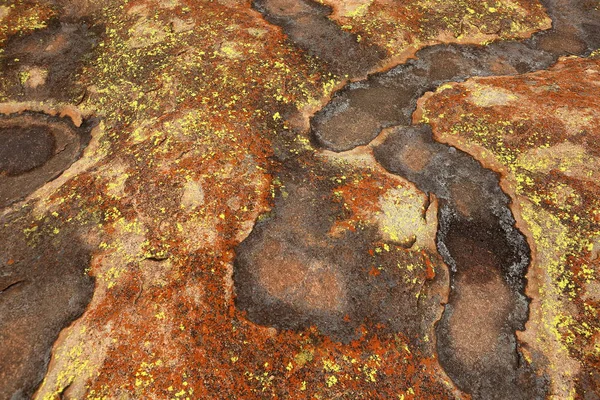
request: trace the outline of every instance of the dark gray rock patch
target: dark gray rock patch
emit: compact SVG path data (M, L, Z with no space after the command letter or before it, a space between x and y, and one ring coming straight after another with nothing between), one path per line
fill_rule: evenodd
M46 373L53 345L61 331L82 314L91 299L94 288L94 280L85 272L90 264L90 249L79 238L79 234L71 227L61 224L60 233L55 235L47 222L36 222L38 235L35 239L24 232L32 226L24 211L14 214L8 214L0 219L0 299L0 398L13 400L30 399Z
M384 325L388 333L401 332L414 341L419 341L429 333L443 300L439 294L447 283L447 274L440 269L434 278L421 283L411 283L413 275L407 269L397 267L409 263L418 252L400 251L373 253L373 249L382 240L376 228L367 226L338 236L329 233L337 219L343 218L344 210L333 194L335 187L332 178L344 172L327 165L308 166L290 161L279 175L283 190L275 197L274 210L257 222L251 234L237 248L233 279L236 292L235 305L245 311L252 322L282 329L301 329L315 325L323 333L346 343L361 336L358 327L366 323ZM436 254L421 255L436 260ZM427 343L420 342L415 345L426 347Z
M332 21L326 17L332 12L328 7L311 0L253 0L253 7L261 13L268 22L281 26L292 42L312 55L319 58L328 64L332 72L342 76L346 75L350 78L363 76L377 65L385 56L385 51L374 45L367 45L359 43L355 35L342 30Z
M67 21L53 20L44 28L25 35L15 35L9 38L4 46L4 50L0 55L0 67L3 71L3 78L0 82L0 87L15 100L39 100L54 99L69 103L75 103L81 100L85 94L85 88L78 85L76 77L86 59L91 56L92 50L98 41L104 28L93 26L83 21ZM43 77L35 84L27 84L33 69L42 71Z
M81 156L83 150L89 142L91 130L97 121L91 119L84 122L80 127L76 127L70 119L51 116L43 113L26 112L26 113L0 116L0 140L2 140L2 150L0 150L0 209L24 198L49 181L57 177Z
M54 154L55 150L56 141L54 137L48 130L41 126L24 127L16 126L10 127L0 128L0 157L0 174L11 176L16 176L34 169L46 163L50 157Z

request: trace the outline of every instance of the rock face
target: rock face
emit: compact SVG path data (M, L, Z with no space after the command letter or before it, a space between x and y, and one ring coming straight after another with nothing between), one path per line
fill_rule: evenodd
M532 299L530 318L525 332L520 336L530 357L548 371L553 392L565 396L574 391L584 398L600 391L600 383L596 372L599 366L593 349L599 338L597 282L600 272L598 257L599 210L597 177L598 173L598 116L596 99L599 94L600 61L596 59L580 59L572 57L562 60L549 70L512 78L482 78L448 86L424 98L420 105L421 118L432 124L436 138L472 154L488 166L502 173L502 187L512 195L519 228L526 233L533 253L527 293ZM441 106L454 101L455 107L451 111Z
M14 0L0 7L0 399L157 398L465 398L536 399L550 396L592 398L598 391L598 255L600 248L596 198L599 153L595 149L598 85L599 9L594 2L569 0L477 2L357 0L156 1Z
M67 169L76 159L80 157L83 149L88 144L91 127L90 122L77 128L69 118L58 118L42 113L26 113L19 115L0 115L0 135L2 142L0 157L0 207L5 207L25 197Z
M0 261L3 265L0 281L0 313L2 320L0 327L0 355L2 362L0 377L2 382L1 391L3 397L16 399L29 398L43 378L52 347L62 329L82 314L90 300L94 289L94 279L84 272L90 265L91 250L79 237L79 233L54 221L41 221L32 226L21 212L12 214L0 231L4 239Z

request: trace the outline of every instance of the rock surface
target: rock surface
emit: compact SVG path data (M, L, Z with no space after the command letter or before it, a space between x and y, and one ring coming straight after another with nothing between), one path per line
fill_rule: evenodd
M599 298L600 206L597 202L600 152L595 150L599 110L598 5L590 1L404 1L271 0L202 2L181 0L9 0L0 6L0 399L372 398L432 399L572 397L594 399L598 392ZM339 103L350 92L353 109Z
M600 276L598 249L600 203L598 199L599 154L597 137L600 132L596 99L599 95L600 59L565 58L548 70L512 78L480 78L442 88L421 100L419 118L432 124L436 138L472 154L484 164L502 173L502 188L513 197L512 207L518 221L517 226L527 235L533 254L528 280L527 294L532 298L530 316L525 332L519 335L530 358L547 370L553 390L559 397L566 397L573 392L584 398L600 392L599 367L597 355L600 326L598 322L599 303L597 282ZM450 110L440 106L452 101L457 106Z

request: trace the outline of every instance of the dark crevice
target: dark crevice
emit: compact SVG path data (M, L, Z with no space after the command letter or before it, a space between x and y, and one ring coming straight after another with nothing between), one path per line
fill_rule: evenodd
M24 281L26 280L19 280L17 281L12 283L7 285L7 286L2 289L0 289L0 294L1 294L5 293L14 288L26 282Z

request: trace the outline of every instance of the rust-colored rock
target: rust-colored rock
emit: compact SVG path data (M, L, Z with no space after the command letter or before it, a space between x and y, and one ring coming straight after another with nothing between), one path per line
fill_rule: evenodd
M527 330L519 335L531 359L549 375L553 392L562 397L574 392L583 398L599 392L600 384L595 373L599 366L593 349L599 328L597 319L598 305L593 289L600 272L596 252L598 237L598 152L597 145L598 126L597 97L599 93L600 62L594 59L573 58L562 60L549 70L512 78L481 78L445 87L422 100L422 117L433 125L436 138L469 152L486 165L502 173L502 187L515 199L512 207L521 230L526 233L533 252L527 294L533 298ZM443 108L445 103L455 103L452 109Z
M13 0L0 6L0 110L3 114L0 139L12 135L0 152L0 182L41 173L57 156L70 160L30 188L22 183L3 186L18 193L0 209L0 300L1 334L0 397L48 399L121 398L466 398L483 373L473 373L485 357L493 360L483 366L510 366L489 376L513 379L524 394L549 387L551 393L594 393L594 354L600 335L581 328L595 324L589 314L599 297L592 273L600 246L591 238L580 254L560 246L560 239L580 228L554 229L554 248L535 235L564 216L557 206L564 203L583 221L594 221L592 179L596 155L588 135L594 128L594 105L573 109L566 95L552 111L576 141L545 148L539 134L518 159L521 165L542 158L545 163L528 177L550 176L556 179L530 208L512 202L512 211L533 252L527 293L533 297L531 321L517 343L513 334L524 321L526 298L514 299L526 284L521 275L503 269L515 245L497 237L515 239L510 217L499 231L487 207L492 199L507 210L508 203L489 168L502 173L501 186L512 199L524 197L507 186L507 170L486 163L480 153L464 146L453 171L462 171L463 182L441 174L449 191L437 191L384 170L379 163L389 132L377 137L382 127L410 123L417 98L447 81L469 79L476 69L485 75L516 75L549 66L560 54L593 52L597 34L594 3L570 1L463 1L269 1L108 0ZM519 89L502 80L494 91L442 100L432 121L451 110L456 118L472 99L482 119L510 104ZM440 155L449 149L429 139L391 157L417 175L440 171ZM573 80L557 68L539 93L585 93L594 83L593 73L563 90L562 85ZM49 125L83 137L72 157ZM462 381L441 360L441 348L468 365ZM542 267L566 255L571 274L546 275ZM585 173L559 170L572 153L587 161ZM563 313L547 314L546 302L574 292ZM572 378L561 377L546 366L563 360ZM413 77L404 87L389 77L389 69ZM450 207L461 218L437 221ZM546 6L558 28L544 35L536 32L551 28ZM338 98L352 91L348 113ZM505 393L483 378L488 393ZM448 253L466 274L454 274ZM538 334L552 344L545 348L535 341ZM539 216L539 222L524 224L525 216ZM483 321L476 329L468 329L472 319ZM454 320L443 306L457 308ZM418 52L419 60L399 65ZM513 131L528 132L524 121ZM434 139L439 139L439 124L434 124ZM555 350L566 346L569 357Z

